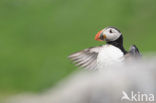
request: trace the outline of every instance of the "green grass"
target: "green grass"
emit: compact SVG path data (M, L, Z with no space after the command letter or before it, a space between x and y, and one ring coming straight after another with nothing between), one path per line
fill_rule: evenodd
M71 53L89 47L104 44L100 42L94 41L94 36L98 31L107 26L114 26L120 29L124 35L124 39L125 47L128 49L131 44L136 44L142 52L147 52L156 51L155 41L156 35L156 19L156 0L97 0L32 0L1 0L0 3L0 94L9 94L21 92L26 91L37 92L42 91L54 85L60 80L65 77L69 74L76 69L70 62L66 57Z

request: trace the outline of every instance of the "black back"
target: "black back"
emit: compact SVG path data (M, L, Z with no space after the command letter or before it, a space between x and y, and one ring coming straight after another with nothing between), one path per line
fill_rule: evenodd
M105 43L110 44L117 47L125 54L128 52L124 49L123 44L123 36L121 35L117 40L113 41L108 41Z

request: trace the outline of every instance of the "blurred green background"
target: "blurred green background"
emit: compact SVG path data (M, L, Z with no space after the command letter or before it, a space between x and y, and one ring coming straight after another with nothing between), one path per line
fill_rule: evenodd
M76 68L67 58L68 55L74 52L90 47L103 44L103 42L98 42L94 40L94 37L97 32L107 26L114 26L120 29L124 36L124 44L127 50L131 44L136 44L139 48L142 53L148 52L152 52L156 51L156 7L156 0L0 0L0 98L17 93L26 92L39 92L43 91L48 88L52 87L56 83L71 73L71 72L76 70Z

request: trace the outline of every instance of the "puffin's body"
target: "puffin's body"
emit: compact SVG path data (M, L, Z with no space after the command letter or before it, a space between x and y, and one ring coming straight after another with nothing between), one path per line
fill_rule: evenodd
M98 67L96 68L102 68L110 66L114 64L114 65L117 64L122 63L124 59L124 54L119 48L109 44L105 44L107 45L103 45L101 48L97 57L97 65Z
M77 65L84 68L92 70L93 69L102 69L107 67L110 66L117 64L122 64L124 60L130 57L140 57L140 55L139 51L135 45L132 45L129 51L128 52L124 49L123 44L123 37L121 33L117 28L113 27L107 27L105 28L96 34L95 39L95 40L100 41L106 41L106 44L101 46L94 47L83 50L82 51L71 54L69 57Z

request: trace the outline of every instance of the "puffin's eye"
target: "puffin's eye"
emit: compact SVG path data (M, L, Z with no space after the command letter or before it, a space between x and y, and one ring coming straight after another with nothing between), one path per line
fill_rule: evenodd
M110 31L108 32L113 33L111 29L110 30Z

